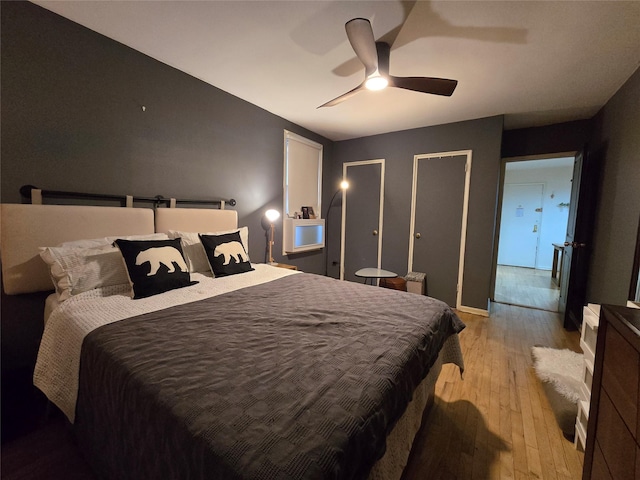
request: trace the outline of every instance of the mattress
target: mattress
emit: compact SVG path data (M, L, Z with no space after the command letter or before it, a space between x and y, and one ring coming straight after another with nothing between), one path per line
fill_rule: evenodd
M51 314L61 303L59 296L56 292L52 294L48 295L45 301L44 312L44 325L46 325L48 319Z

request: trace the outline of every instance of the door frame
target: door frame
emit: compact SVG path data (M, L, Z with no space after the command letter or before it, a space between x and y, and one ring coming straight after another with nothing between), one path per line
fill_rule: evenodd
M343 163L343 175L342 180L348 181L347 168L357 166L381 164L380 179L380 187L378 233L377 268L381 268L382 244L383 231L384 203L385 167L385 159L374 159L372 160L367 160L347 162ZM340 280L344 280L345 243L346 233L346 220L347 200L349 189L343 191L342 206L341 233L340 264Z
M497 271L498 249L500 238L500 233L505 180L506 172L506 164L512 162L536 160L545 160L563 157L575 157L580 153L575 150L569 151L541 154L527 155L501 158L499 187L498 192L498 200L497 204L494 231L493 259L492 266L490 290L490 301L495 303L495 288L497 277Z
M409 240L408 271L413 271L413 267L415 224L417 186L418 180L418 165L420 160L426 160L434 158L465 156L465 180L461 229L458 277L456 289L456 308L462 311L477 313L477 309L470 307L464 307L462 304L462 296L464 272L464 261L466 249L466 245L467 227L471 169L472 163L472 150L460 150L458 151L452 151L414 155L413 168L411 210Z

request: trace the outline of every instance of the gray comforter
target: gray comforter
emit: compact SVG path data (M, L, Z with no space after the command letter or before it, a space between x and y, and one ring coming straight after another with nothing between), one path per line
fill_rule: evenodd
M179 306L103 326L87 336L82 349L79 392L75 428L79 442L97 473L104 478L135 479L243 478L260 480L281 479L365 479L374 462L384 454L386 436L404 411L417 385L426 376L445 339L465 326L445 304L431 298L306 274L298 274L197 302Z

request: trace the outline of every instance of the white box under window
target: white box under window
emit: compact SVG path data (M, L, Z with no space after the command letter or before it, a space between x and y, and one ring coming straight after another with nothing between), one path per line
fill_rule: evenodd
M285 218L283 221L283 235L284 239L283 244L284 253L288 254L320 249L325 246L324 219L299 219Z

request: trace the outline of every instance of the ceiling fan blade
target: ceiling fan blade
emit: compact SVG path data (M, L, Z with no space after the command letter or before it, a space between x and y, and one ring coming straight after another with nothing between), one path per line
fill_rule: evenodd
M388 80L388 86L425 93L446 96L451 96L458 84L457 80L428 77L396 77L389 75L389 65L390 45L384 41L376 43L370 21L364 18L355 18L345 23L345 29L352 47L358 58L365 65L365 81L350 91L316 108L334 106L348 99L366 87L367 80L372 83L368 86L372 89L384 88L387 84L382 79Z
M389 76L389 85L395 87L425 93L446 96L451 96L456 88L458 82L455 80L427 77L399 77Z
M360 91L365 89L364 82L358 86L350 91L343 94L316 108L329 107L334 106L344 101L358 93Z
M361 18L355 18L345 23L345 28L347 36L354 51L359 59L365 67L367 76L376 71L378 67L378 58L375 41L371 25L368 19Z

